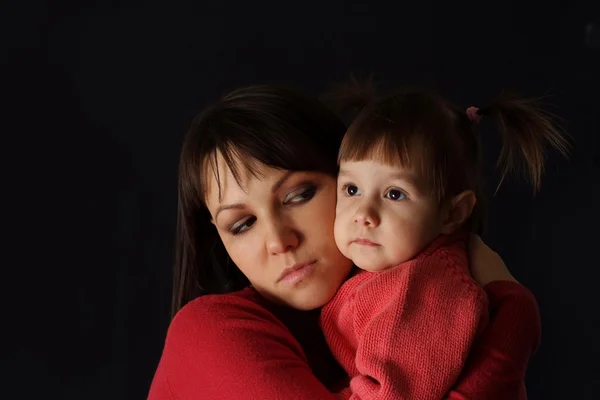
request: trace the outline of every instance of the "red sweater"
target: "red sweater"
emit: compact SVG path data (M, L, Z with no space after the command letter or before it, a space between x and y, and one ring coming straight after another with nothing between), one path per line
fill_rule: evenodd
M362 271L345 282L332 300L322 309L321 322L324 335L334 356L351 378L349 389L342 391L341 397L347 399L383 399L440 400L453 387L462 371L475 338L487 323L488 317L487 298L483 289L472 280L469 272L466 245L467 236L463 232L450 236L441 235L414 259L387 270L377 273Z
M277 306L268 302L252 289L248 288L231 294L203 296L189 303L174 318L169 328L162 356L150 389L149 400L332 400L337 398L331 393L344 383L343 372L332 358L318 325L319 310L304 312ZM462 376L447 399L475 399L500 400L524 398L524 374L529 357L539 344L540 329L539 312L534 298L526 288L514 282L498 281L484 287L490 301L490 323L474 346Z

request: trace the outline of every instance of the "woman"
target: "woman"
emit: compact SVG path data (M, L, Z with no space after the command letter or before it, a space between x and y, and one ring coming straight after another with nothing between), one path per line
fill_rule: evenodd
M254 86L234 91L201 113L195 120L184 142L180 164L177 245L174 271L173 320L168 333L163 354L150 390L149 399L336 399L334 393L348 383L330 354L318 326L319 308L329 301L353 268L351 262L342 256L335 244L333 236L336 196L337 151L346 128L336 116L316 101L290 90L266 86ZM527 290L514 281L497 255L474 237L470 249L473 274L489 295L491 321L480 342L472 349L466 369L448 398L516 399L524 396L523 379L527 361L539 342L539 317L536 302Z

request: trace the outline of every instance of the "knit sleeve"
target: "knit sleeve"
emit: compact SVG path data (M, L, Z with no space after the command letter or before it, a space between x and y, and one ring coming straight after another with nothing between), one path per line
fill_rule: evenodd
M530 291L516 282L504 281L496 281L488 284L484 288L488 295L490 303L490 323L474 346L462 376L449 394L448 399L462 400L483 398L491 400L501 400L508 399L523 400L527 398L524 383L525 373L529 358L539 345L541 332L539 310L535 299Z
M485 295L466 274L451 266L445 268L442 264L451 261L433 258L404 269L394 280L397 287L391 301L375 314L370 315L362 333L359 320L356 324L358 340L356 367L358 374L352 377L350 387L352 393L351 400L366 399L427 399L438 400L443 398L455 383L463 368L469 351L481 325L487 319L487 304ZM362 308L357 300L357 320L370 306Z
M246 299L221 296L205 296L194 301L182 309L173 320L169 328L162 356L148 395L149 400L201 399L222 400L240 399L273 400L292 400L337 399L314 375L309 367L302 348L289 331L275 316L259 305Z

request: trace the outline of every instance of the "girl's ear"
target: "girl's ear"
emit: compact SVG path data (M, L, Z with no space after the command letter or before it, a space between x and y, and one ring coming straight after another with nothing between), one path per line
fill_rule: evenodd
M442 234L450 234L460 228L471 215L477 200L475 194L472 190L466 190L455 196L450 201L448 207L447 214L442 226Z

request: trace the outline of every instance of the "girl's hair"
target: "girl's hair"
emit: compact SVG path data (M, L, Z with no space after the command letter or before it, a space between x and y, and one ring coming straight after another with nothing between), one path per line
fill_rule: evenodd
M289 89L266 86L251 86L235 90L201 112L194 120L184 140L180 156L178 190L178 205L173 283L172 316L189 301L203 294L224 293L239 290L248 285L247 279L231 261L210 218L205 202L206 184L212 172L219 183L219 173L216 162L217 154L221 154L238 183L245 169L255 176L260 176L261 165L287 170L300 171L318 171L335 176L337 169L336 159L340 142L345 132L345 126L335 114L315 99Z
M351 84L339 86L332 97L336 99L338 110L359 109L358 115L350 126L342 142L338 158L338 162L347 161L377 160L388 164L414 168L429 184L439 203L465 190L473 190L479 200L468 223L471 230L481 233L483 221L483 180L482 153L479 131L464 109L455 106L438 95L417 89L406 89L378 99L374 95L371 83L359 84L354 80ZM496 122L503 136L503 146L497 164L503 169L498 188L509 173L519 169L532 185L535 193L539 190L544 167L545 147L549 145L566 156L568 152L568 143L561 132L552 122L550 116L541 109L536 99L525 99L512 95L504 95L478 110L477 114Z

